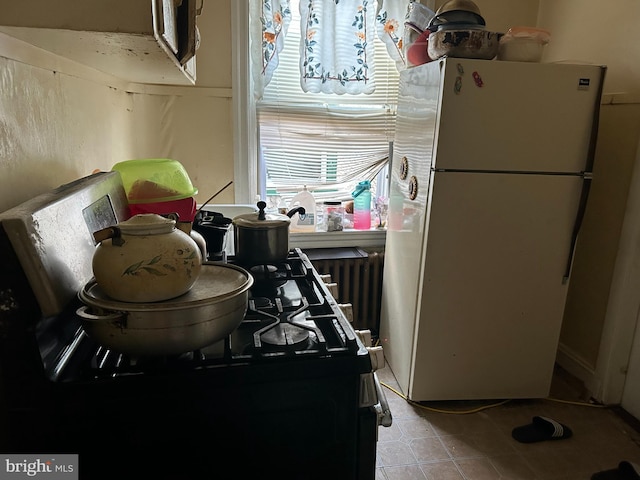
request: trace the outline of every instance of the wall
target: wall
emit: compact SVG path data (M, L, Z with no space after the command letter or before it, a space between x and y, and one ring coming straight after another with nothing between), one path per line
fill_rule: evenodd
M538 0L518 0L514 1L496 0L474 0L480 10L482 15L486 22L486 29L490 31L505 32L512 26L525 25L535 25L538 12ZM444 1L438 1L437 5L444 3Z
M640 103L602 105L601 120L592 187L582 230L578 242L561 335L561 351L585 372L573 371L586 380L597 365L600 348L600 340L609 304L610 291L624 216L640 130ZM572 369L569 362L566 367Z
M197 90L186 95L140 94L127 94L126 121L130 126L123 138L118 140L126 143L126 158L170 158L180 161L185 167L193 183L200 191L196 196L197 201L204 202L213 194L233 179L233 160L232 128L229 120L232 116L231 105L231 97L210 95L205 91L200 95ZM233 203L233 189L229 188L215 200L219 203Z
M125 153L121 143L113 140L120 138L122 123L113 121L111 114L121 109L121 96L108 87L67 75L0 57L0 172L0 211L13 206L39 193L78 177L89 174L93 169L121 158ZM6 47L9 42L0 40L0 46Z

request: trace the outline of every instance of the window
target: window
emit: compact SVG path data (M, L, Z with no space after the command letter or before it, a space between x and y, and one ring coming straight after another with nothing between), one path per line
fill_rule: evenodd
M370 95L343 95L303 92L300 83L300 11L297 0L291 0L292 17L279 59L279 65L264 92L263 98L256 102L259 150L260 179L258 193L262 198L277 194L287 201L306 185L318 201L327 200L349 200L357 182L366 179L372 180L373 195L386 193L386 166L388 162L390 144L393 138L398 77L395 64L387 55L385 46L376 36L375 59L375 92Z
M236 132L248 134L243 142L242 135L236 135L236 179L247 177L247 185L236 185L236 200L243 203L277 193L287 200L307 185L319 202L325 199L349 200L356 183L364 179L372 179L373 195L386 196L387 181L386 174L390 147L394 132L398 74L394 61L387 55L385 44L376 37L375 56L376 74L376 89L372 95L341 95L304 93L300 86L299 60L300 24L298 0L291 0L291 10L293 15L276 70L261 99L254 103L249 72L241 64L242 51L249 52L248 38L244 37L234 45L236 60L236 90L244 85L246 95L234 95L235 111L247 112L244 120L236 118ZM231 3L237 28L248 31L248 2L252 0ZM246 157L248 165L243 164L243 153ZM257 137L252 137L252 131L257 132Z

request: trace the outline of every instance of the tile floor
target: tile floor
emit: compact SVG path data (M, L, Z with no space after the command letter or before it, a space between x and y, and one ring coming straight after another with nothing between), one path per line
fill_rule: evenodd
M616 409L590 406L583 390L577 381L561 369L556 369L550 399L526 400L512 400L502 405L464 414L441 413L412 404L383 385L392 412L393 424L388 428L380 427L377 454L376 480L489 480L497 479L520 480L589 480L592 474L602 470L614 468L623 460L640 463L640 433ZM511 430L517 426L528 424L535 415L550 417L570 427L573 432L572 438L531 444L520 444L511 437ZM425 402L421 406L448 411L466 411L495 404L491 401L481 402ZM386 367L377 372L382 383L399 391L397 383L390 368Z

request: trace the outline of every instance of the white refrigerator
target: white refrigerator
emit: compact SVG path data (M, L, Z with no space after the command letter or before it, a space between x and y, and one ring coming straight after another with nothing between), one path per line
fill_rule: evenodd
M387 361L405 395L413 401L481 399L542 398L549 394L575 245L588 194L591 177L602 85L606 68L601 66L510 62L447 58L402 71L392 165L379 338Z

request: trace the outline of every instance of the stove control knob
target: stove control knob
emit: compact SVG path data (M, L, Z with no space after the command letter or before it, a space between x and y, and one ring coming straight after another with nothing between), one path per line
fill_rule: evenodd
M325 284L332 283L332 276L329 274L323 274L319 276L321 277L320 278Z
M329 291L334 298L337 299L338 297L339 292L338 289L338 284L336 283L327 283L326 285L329 290Z
M353 314L353 309L352 304L348 303L344 304L338 304L338 306L347 319L352 324L354 319Z
M372 347L367 347L370 357L372 365L372 370L375 371L384 368L385 364L385 359L383 349L383 347L379 346Z
M364 330L355 330L355 332L362 342L367 347L372 345L372 338L371 331L368 329Z

